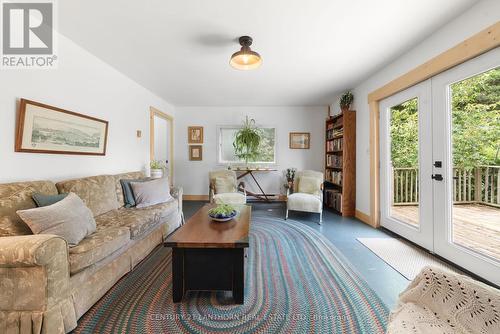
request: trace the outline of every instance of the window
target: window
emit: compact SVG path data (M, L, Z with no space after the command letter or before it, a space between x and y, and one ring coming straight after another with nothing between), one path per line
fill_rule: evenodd
M222 126L218 128L218 163L224 164L233 163L241 163L245 161L235 156L233 144L236 133L240 127L237 126ZM253 163L276 163L276 147L275 143L276 129L273 127L260 127L262 135L260 146L260 156L254 161L250 161Z

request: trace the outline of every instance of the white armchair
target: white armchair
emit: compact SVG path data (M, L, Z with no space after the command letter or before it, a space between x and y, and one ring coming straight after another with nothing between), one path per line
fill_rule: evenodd
M294 193L289 195L289 190L287 190L287 206L285 219L288 219L289 211L301 211L306 212L319 213L319 224L322 224L323 200L323 182L324 180L323 173L309 170L304 170L306 171L297 172L294 184Z
M229 170L217 170L209 172L209 197L210 203L240 204L246 204L246 193L243 182L237 183L236 172Z

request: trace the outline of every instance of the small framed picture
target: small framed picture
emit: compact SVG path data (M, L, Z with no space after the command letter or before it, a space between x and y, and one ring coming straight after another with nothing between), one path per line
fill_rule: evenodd
M192 161L201 161L202 159L202 153L203 147L200 145L192 145L190 146L189 147L189 160Z
M289 136L289 148L292 149L309 149L310 147L310 133L302 132L291 132Z
M191 144L202 144L203 142L203 127L201 126L189 126L188 129L188 143Z

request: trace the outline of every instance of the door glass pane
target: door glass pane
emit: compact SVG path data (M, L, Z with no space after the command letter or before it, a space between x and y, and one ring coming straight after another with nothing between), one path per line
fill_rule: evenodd
M418 99L414 98L389 109L390 111L390 168L393 170L390 172L392 185L390 216L398 220L416 227L419 225L419 160Z
M451 104L453 171L453 193L452 222L451 226L453 242L498 260L500 260L500 67L477 75L451 85Z

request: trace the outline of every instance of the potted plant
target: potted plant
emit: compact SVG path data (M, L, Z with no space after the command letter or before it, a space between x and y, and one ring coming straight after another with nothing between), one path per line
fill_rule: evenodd
M166 166L162 161L154 160L153 159L150 163L150 174L151 178L159 178L163 177L163 171Z
M214 221L219 222L226 222L232 220L237 214L237 210L231 205L223 203L219 203L216 207L211 208L208 212L209 217Z
M292 192L293 192L294 181L296 170L295 168L287 168L286 171L286 175L287 183L286 187L291 190L289 191Z
M354 97L352 93L353 92L348 91L343 94L342 95L339 100L340 107L343 113L344 112L350 110L351 105L353 101Z
M239 129L235 135L233 146L235 150L235 155L239 158L245 160L246 165L250 159L250 161L254 160L259 154L259 148L261 140L261 131L256 127L254 119L249 119L248 115L243 123L243 127Z

